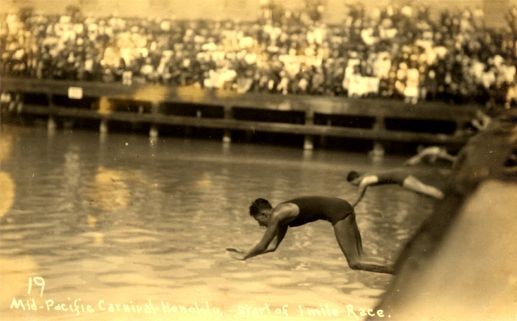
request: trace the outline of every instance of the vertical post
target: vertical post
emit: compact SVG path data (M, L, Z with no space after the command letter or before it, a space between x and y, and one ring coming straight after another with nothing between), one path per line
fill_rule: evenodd
M325 146L327 145L327 140L328 140L326 135L322 135L320 138L319 142L320 146L324 147ZM331 127L332 125L332 121L329 117L326 122L326 126Z
M374 157L383 157L385 153L384 147L380 141L376 140L375 140L373 145L373 149L370 151L370 155ZM377 116L374 123L373 130L375 132L379 132L385 129L384 119L385 118L381 116Z
M102 135L104 135L108 133L108 122L106 118L102 118L99 127L99 133Z
M0 130L2 126L2 116L4 108L5 101L7 101L6 96L7 98L6 93L5 95L2 91L0 98Z
M53 100L53 96L51 93L47 93L47 97L49 105L49 114L47 122L47 128L48 132L54 132L56 128L56 123L54 115L55 111L55 106Z
M2 116L4 108L4 103L0 98L0 128L1 130L3 121ZM3 95L2 93L2 97L3 99Z
M458 120L456 120L456 127L453 135L456 136L460 136L462 135L464 131L467 126L466 127L466 122Z
M159 135L159 131L157 126L154 122L153 124L152 122L149 133L149 137L152 139L156 139ZM152 115L156 117L157 113L158 115L159 107L159 103L153 101L151 111Z
M312 109L305 111L305 125L308 126L312 126L314 123L314 111ZM314 146L313 143L313 139L312 135L305 135L304 142L304 150L313 150Z
M223 143L226 144L230 144L231 142L231 133L230 129L226 129L224 130L223 139ZM230 106L224 106L224 118L225 120L230 119L232 119L233 115L232 114L232 107Z

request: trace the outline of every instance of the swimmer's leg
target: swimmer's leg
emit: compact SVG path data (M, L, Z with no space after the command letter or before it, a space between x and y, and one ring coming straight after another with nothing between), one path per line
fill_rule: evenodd
M370 261L362 255L363 253L361 237L355 218L355 214L352 213L345 218L337 222L333 226L337 241L342 251L346 258L350 268L357 270L363 270L373 272L393 274L393 268L391 267L381 265Z
M439 148L437 147L427 147L420 151L415 155L409 159L405 162L405 165L411 166L416 165L426 160L433 163L435 162L437 157L436 156L438 152L439 154Z
M407 189L412 191L426 195L437 199L443 199L444 195L443 192L433 186L427 185L423 183L412 175L409 175L403 182L402 186Z
M450 162L453 163L456 161L457 157L450 154L447 151L443 150L438 156L439 158Z
M413 166L418 164L421 163L424 156L420 154L416 154L418 155L413 156L407 160L406 160L404 164L407 166Z

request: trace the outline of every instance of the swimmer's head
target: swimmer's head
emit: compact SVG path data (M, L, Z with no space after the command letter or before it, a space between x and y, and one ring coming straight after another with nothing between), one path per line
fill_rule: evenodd
M353 184L358 184L359 182L360 174L358 172L354 171L350 171L347 175L346 180L347 178L347 181Z
M251 204L249 208L250 216L251 216L258 222L260 226L268 226L272 211L272 207L270 203L270 202L265 199L261 198L258 198Z

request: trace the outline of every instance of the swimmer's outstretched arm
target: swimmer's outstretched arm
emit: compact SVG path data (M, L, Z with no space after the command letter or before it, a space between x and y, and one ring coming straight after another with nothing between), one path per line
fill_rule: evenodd
M407 160L404 164L410 166L415 165L421 162L425 158L429 158L433 163L437 159L443 159L452 162L456 161L456 157L450 154L443 148L436 146L432 146L426 148L421 151L416 155Z
M419 163L425 158L436 158L441 152L441 148L437 146L430 146L432 147L427 147L420 151L415 155L409 159L405 162L405 165L409 165L409 166L418 164Z
M420 153L418 154L413 156L404 162L404 165L408 166L412 166L418 164L422 161L423 158L429 156L426 154Z
M456 162L457 156L452 155L448 153L445 151L443 151L443 152L439 157L452 163Z
M356 205L361 201L364 196L366 192L366 188L363 188L359 196L356 200L356 201L352 203L352 207L354 207L354 209Z
M275 244L272 247L268 246L268 250L267 248L262 254L268 253L276 251L276 250L282 241L287 231L288 227L286 226L280 226L279 229L278 234L274 237L275 241L276 242L271 242L270 245L273 243ZM246 252L241 250L237 248L226 248L226 250L230 252L234 252L240 254L246 254Z
M374 175L368 175L370 176L365 176L361 181L358 187L359 191L359 195L355 202L352 203L353 208L354 207L361 201L364 196L366 192L367 187L376 185L377 184L379 180L378 176Z
M264 253L268 253L276 251L276 250L284 238L287 232L288 226L286 225L280 225L278 228L278 232L276 236L275 237L275 241L273 246L268 248Z
M367 175L369 176L365 176L361 181L358 187L361 191L365 189L370 186L376 185L379 181L379 177L376 175Z
M252 249L245 253L235 249L227 249L227 250L238 253L245 254L241 257L233 257L240 260L245 260L252 257L262 254L273 252L277 249L279 245L282 241L287 231L288 226L280 225L278 219L274 219L270 224L267 229L259 243L255 245ZM276 236L276 241L273 247L269 248L269 246Z

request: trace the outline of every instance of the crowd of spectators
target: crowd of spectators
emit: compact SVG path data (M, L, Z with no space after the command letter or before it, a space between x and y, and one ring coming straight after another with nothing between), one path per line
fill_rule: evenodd
M341 24L326 24L321 19L323 7L317 4L298 11L290 11L264 1L260 17L255 21L231 21L151 19L110 17L84 17L77 8L69 7L63 16L37 15L30 9L7 15L0 25L0 71L2 75L55 79L133 83L154 83L234 90L242 93L249 91L273 93L396 98L412 103L422 100L440 100L450 102L513 106L517 99L516 75L517 57L517 8L510 9L505 27L500 29L486 28L481 10L431 13L426 7L405 5L399 7L389 6L368 11L360 5L351 5Z

